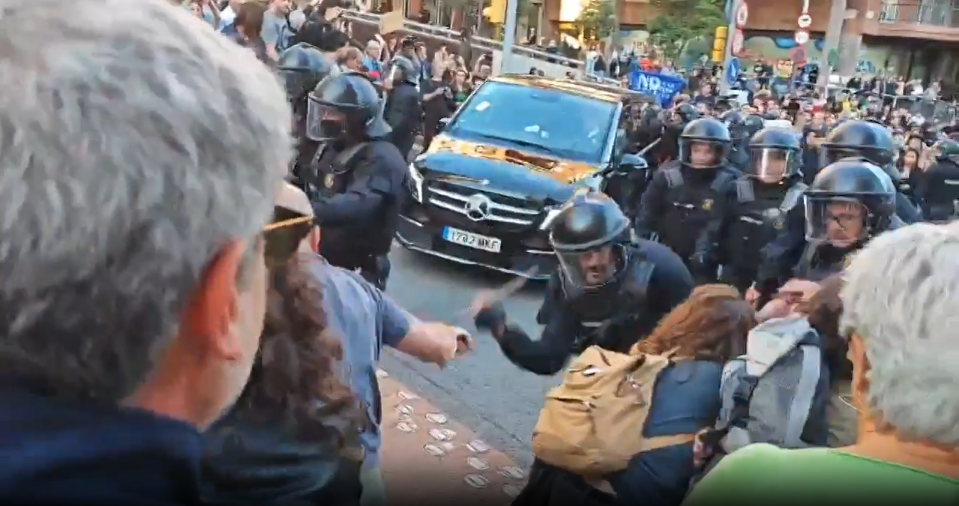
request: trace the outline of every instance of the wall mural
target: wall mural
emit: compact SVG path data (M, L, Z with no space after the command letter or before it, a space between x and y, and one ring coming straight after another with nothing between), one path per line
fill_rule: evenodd
M779 60L790 59L792 52L797 45L791 34L782 36L754 35L746 34L743 46L743 54L741 58L744 64L751 66L756 59ZM906 64L904 50L887 44L877 43L869 43L862 41L857 62L857 71L865 75L872 75L887 67L895 69ZM691 41L680 59L679 65L688 68L698 64L699 57L710 52L711 37L707 39ZM620 41L625 48L640 47L648 40L649 34L646 30L637 29L633 30L620 30ZM823 37L814 37L806 45L806 58L810 61L821 61L825 59L822 49L824 42ZM921 75L924 71L924 65L918 61L913 62L914 74Z

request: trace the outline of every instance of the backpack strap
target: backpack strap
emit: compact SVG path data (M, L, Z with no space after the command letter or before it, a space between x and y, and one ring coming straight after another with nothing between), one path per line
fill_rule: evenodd
M808 187L803 182L798 182L791 187L787 192L779 208L783 212L789 212L800 200Z
M737 199L739 203L749 203L755 201L755 196L752 181L746 177L736 180L736 185Z
M663 171L669 188L677 188L683 186L684 184L683 176L679 167L671 167Z
M339 153L335 159L335 162L340 164L345 168L349 168L351 163L362 150L370 144L369 142L362 142L351 146Z
M648 452L672 446L676 446L691 443L695 441L696 434L677 434L675 435L659 436L648 438L644 438L643 448L643 452Z
M815 396L821 373L821 363L822 359L820 347L809 344L802 344L799 348L802 352L802 358L801 373L792 402L789 408L786 424L784 442L787 447L796 448L807 446L801 439Z

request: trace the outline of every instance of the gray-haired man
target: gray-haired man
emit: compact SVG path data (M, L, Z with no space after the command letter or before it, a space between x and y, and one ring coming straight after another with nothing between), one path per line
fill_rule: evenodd
M290 114L277 80L253 57L180 8L158 0L0 0L0 88L0 299L0 454L0 504L45 504L152 505L197 503L201 431L232 403L246 383L262 329L266 283L260 232L273 211L274 189L288 163Z

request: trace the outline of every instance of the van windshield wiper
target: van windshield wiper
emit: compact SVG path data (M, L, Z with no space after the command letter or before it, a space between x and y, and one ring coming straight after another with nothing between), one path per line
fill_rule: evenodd
M518 139L486 134L480 134L482 137L503 142L515 144L521 146L539 150L545 152L558 158L562 158L564 156L553 148L534 142Z

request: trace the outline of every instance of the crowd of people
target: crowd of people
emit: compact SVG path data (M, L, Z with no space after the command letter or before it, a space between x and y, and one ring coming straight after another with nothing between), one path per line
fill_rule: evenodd
M384 346L440 366L467 355L474 343L468 331L445 323L420 321L383 293L398 196L410 189L403 142L411 125L390 121L380 94L423 89L423 58L393 57L386 77L349 69L376 51L342 58L348 36L330 20L304 20L285 50L260 33L265 49L251 52L211 29L202 3L195 16L159 0L0 0L4 98L0 99L0 390L0 501L11 504L144 505L291 504L382 505L380 406L375 368ZM886 127L861 120L838 123L819 146L823 162L804 191L804 207L801 266L770 289L751 282L763 276L707 270L717 244L753 243L728 231L731 221L764 224L755 212L777 207L801 177L799 135L765 125L751 138L742 174L729 168L736 118L709 119L680 101L658 133L679 130L674 156L659 158L635 217L600 192L579 193L554 218L549 237L559 263L540 313L544 338L534 341L504 313L501 293L479 293L472 307L477 330L492 335L509 361L543 376L565 370L562 385L548 395L532 441L536 462L516 504L763 504L827 500L954 505L959 494L959 346L950 331L959 322L952 298L959 286L959 229L954 222L904 225L890 166L895 146ZM234 10L236 31L255 41L246 2ZM643 128L664 117L662 110L638 109ZM259 16L269 20L287 0L273 0ZM723 267L740 267L726 250Z

